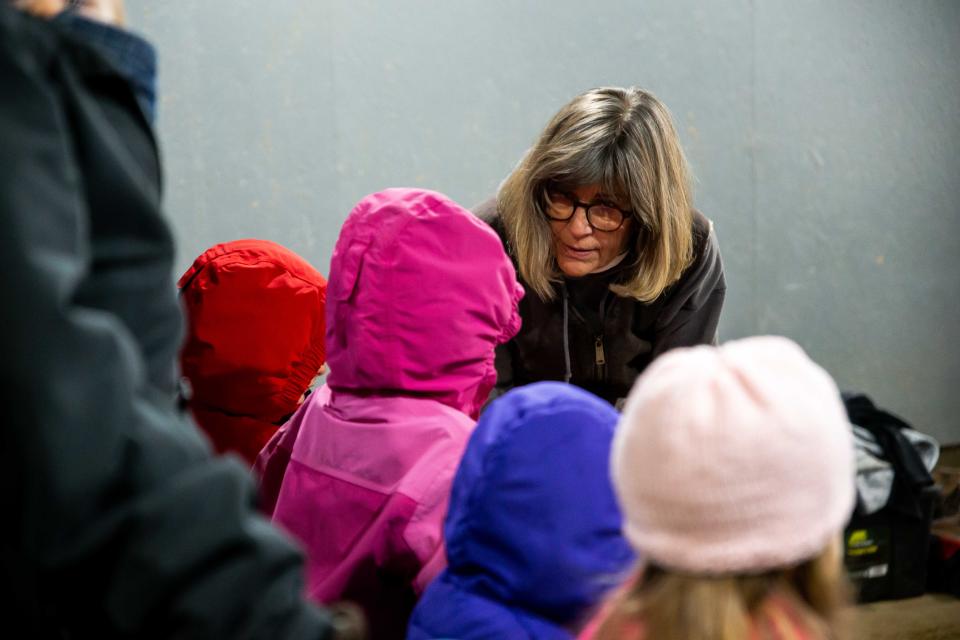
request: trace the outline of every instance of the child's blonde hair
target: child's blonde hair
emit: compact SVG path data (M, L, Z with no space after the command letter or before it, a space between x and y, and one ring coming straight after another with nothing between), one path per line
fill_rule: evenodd
M615 597L608 606L608 613L600 625L594 640L620 640L626 638L705 640L742 640L749 637L784 640L811 638L840 640L846 636L840 613L850 602L850 586L842 569L839 539L818 555L794 567L773 570L758 574L742 574L714 576L685 574L650 565L641 569L634 583ZM786 600L792 616L781 608L770 606L772 597ZM756 629L757 635L751 637L751 629Z

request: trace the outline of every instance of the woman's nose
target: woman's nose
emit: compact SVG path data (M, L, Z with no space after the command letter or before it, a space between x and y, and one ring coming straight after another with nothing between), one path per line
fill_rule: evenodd
M569 225L571 232L576 236L580 237L592 234L593 230L588 221L585 208L578 206L574 211L573 215L570 220Z

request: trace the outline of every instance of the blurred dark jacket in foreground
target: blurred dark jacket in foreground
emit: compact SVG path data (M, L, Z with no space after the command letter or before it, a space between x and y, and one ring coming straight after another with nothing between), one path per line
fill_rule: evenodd
M174 360L181 336L181 321L171 274L172 236L160 213L160 169L154 137L132 87L95 49L79 41L62 24L42 22L0 5L0 300L0 401L4 407L4 462L0 476L5 524L2 530L3 587L0 596L5 624L25 637L246 638L328 638L328 618L301 600L301 560L284 539L254 514L249 474L233 459L213 459L194 426L176 409Z

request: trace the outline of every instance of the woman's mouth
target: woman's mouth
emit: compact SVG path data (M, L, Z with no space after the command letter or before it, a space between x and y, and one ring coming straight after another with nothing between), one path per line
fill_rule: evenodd
M593 259L597 249L582 249L563 244L563 249L565 254L572 259L584 261Z

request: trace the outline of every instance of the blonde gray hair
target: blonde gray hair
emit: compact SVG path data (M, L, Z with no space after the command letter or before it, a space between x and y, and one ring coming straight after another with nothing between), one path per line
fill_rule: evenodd
M654 96L640 89L607 87L590 90L574 98L553 117L535 144L499 189L497 207L524 281L544 300L555 298L555 285L560 279L550 227L545 215L544 193L549 185L575 188L598 183L604 193L632 209L634 242L631 248L632 267L625 281L609 287L618 295L646 302L653 300L678 279L693 259L692 199L688 167L668 109Z

